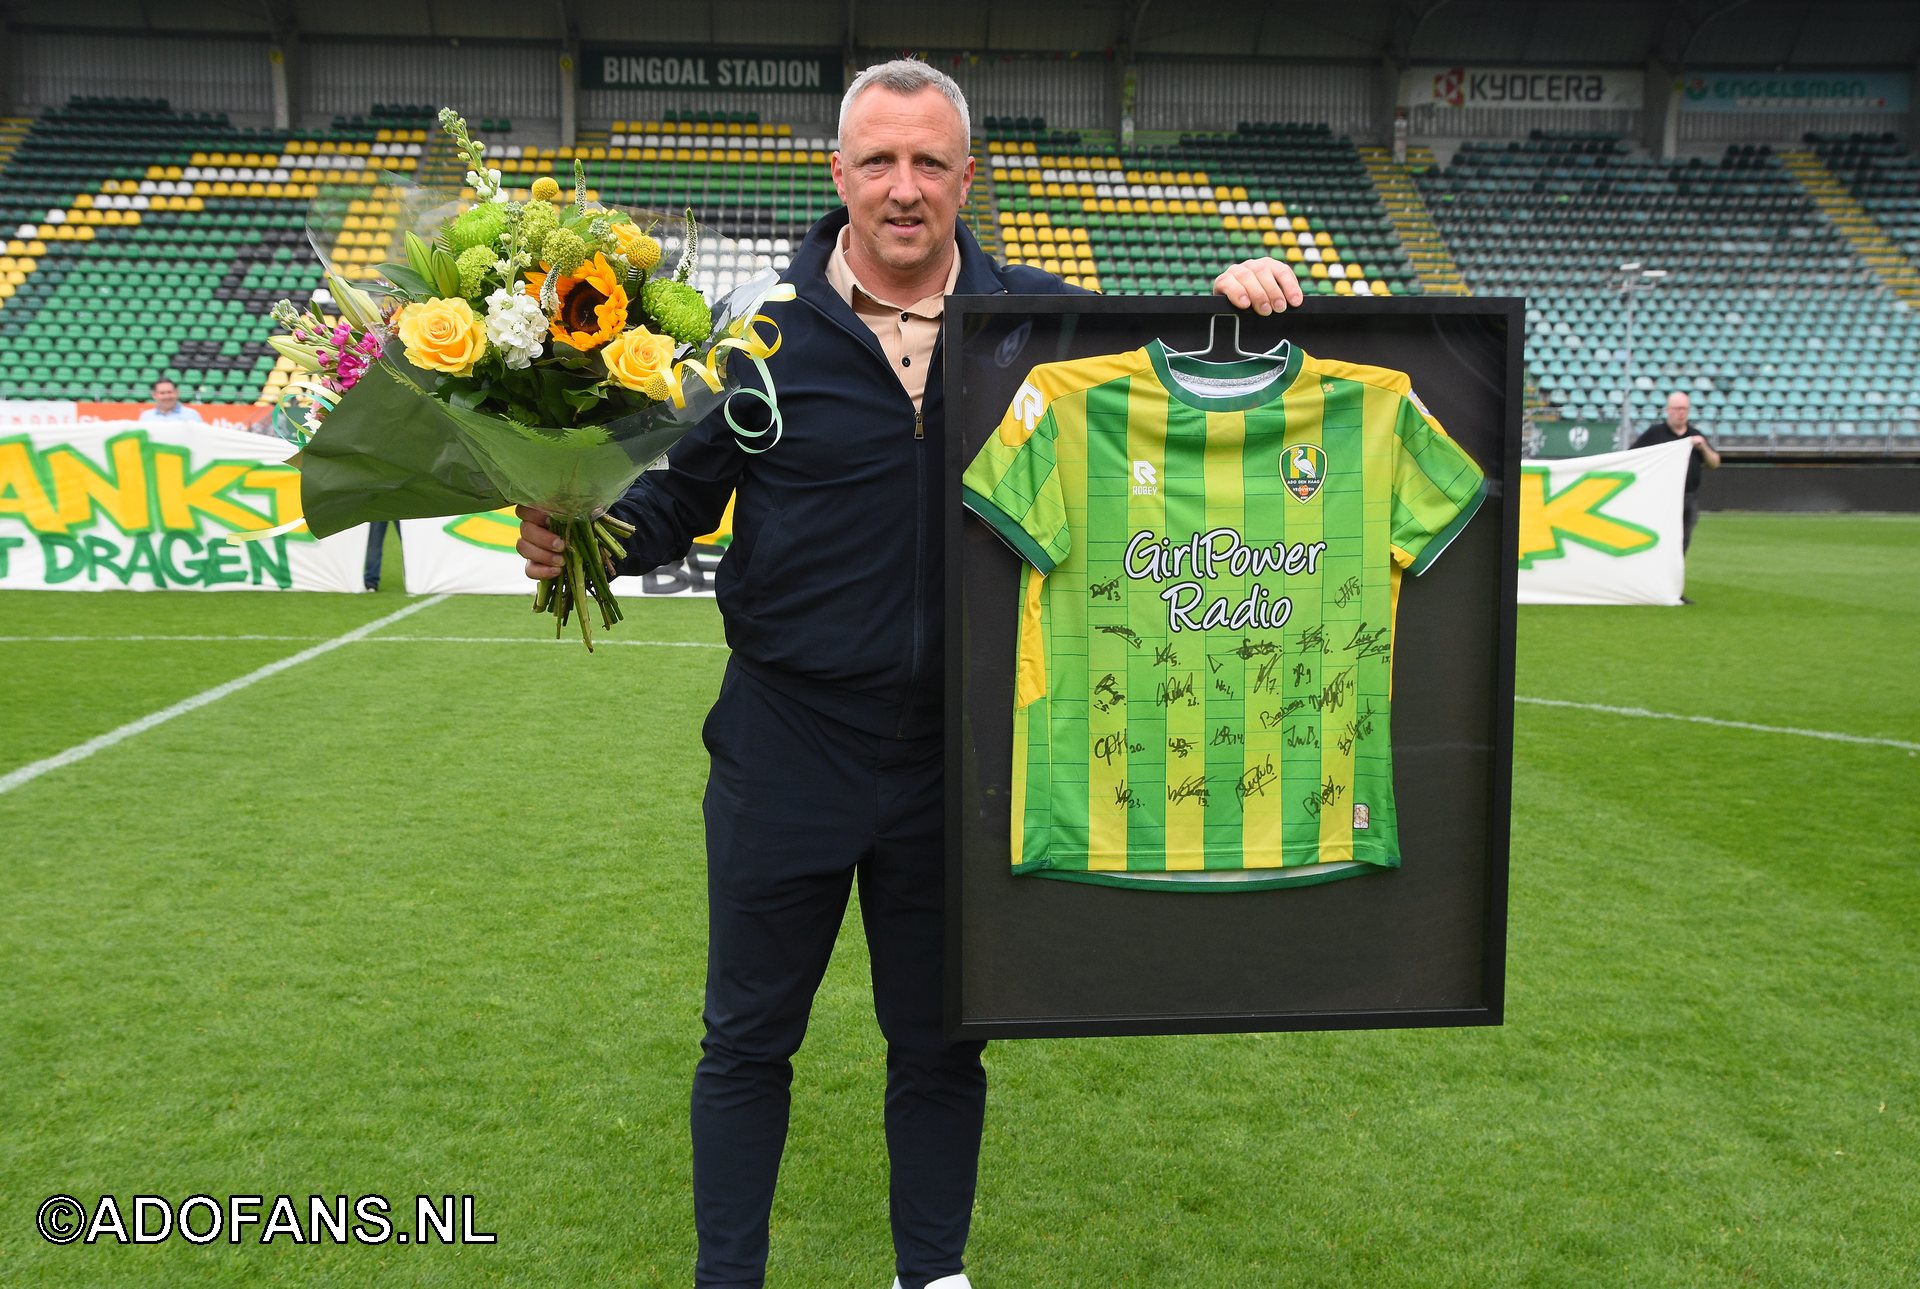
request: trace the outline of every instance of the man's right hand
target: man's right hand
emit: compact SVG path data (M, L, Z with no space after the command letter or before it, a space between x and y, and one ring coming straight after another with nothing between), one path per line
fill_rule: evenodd
M562 572L565 544L548 526L548 511L523 505L516 507L515 513L520 519L520 534L516 549L525 561L525 572L530 579L539 580L556 577Z

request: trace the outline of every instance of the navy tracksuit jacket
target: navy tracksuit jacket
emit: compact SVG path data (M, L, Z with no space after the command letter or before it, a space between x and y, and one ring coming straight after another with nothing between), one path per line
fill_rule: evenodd
M826 263L848 213L839 209L812 227L786 275L798 297L766 311L781 326L781 350L768 361L785 427L777 444L761 455L741 452L721 417L711 415L610 509L636 527L621 572L640 572L681 558L736 495L732 538L714 584L733 658L703 735L712 760L707 796L709 956L703 1047L691 1097L699 1286L758 1286L764 1282L769 1208L786 1135L791 1063L852 888L857 882L872 967L876 1014L889 1045L885 1113L896 1273L906 1289L961 1271L986 1097L979 1043L948 1043L942 1025L944 489L943 378L938 344L917 413L872 333L826 281ZM1075 289L1036 269L996 267L961 226L956 294L1065 293Z

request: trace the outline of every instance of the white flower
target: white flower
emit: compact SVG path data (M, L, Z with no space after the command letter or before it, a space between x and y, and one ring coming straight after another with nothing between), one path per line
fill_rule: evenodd
M483 170L473 168L466 172L466 184L478 193L487 194L490 201L504 202L510 199L507 194L501 187L501 171L496 168L487 168Z
M526 369L541 353L548 328L546 318L535 299L523 292L514 292L500 287L487 298L486 330L489 340L502 355L505 365L511 369Z

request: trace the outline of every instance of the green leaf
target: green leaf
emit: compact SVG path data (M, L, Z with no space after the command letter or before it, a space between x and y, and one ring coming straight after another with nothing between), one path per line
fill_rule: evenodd
M413 271L423 282L433 283L435 279L431 249L417 234L410 230L405 235L404 243L409 265Z
M430 251L434 282L438 295L448 298L459 297L461 280L456 259L445 251L435 248Z
M409 266L397 264L383 264L377 270L401 292L412 299L425 299L433 294L433 285Z
M591 387L581 389L563 389L563 396L571 407L577 412L587 412L605 400L605 394Z
M454 390L449 394L447 401L451 406L465 410L473 410L486 400L491 391L491 383L482 383L473 387Z
M538 400L543 422L555 426L566 426L572 421L572 408L564 396L564 388L555 382L547 382L540 387Z

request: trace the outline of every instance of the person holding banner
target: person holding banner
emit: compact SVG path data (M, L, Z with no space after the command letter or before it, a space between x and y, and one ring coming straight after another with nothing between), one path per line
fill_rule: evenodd
M203 417L195 409L180 402L177 387L174 381L163 377L153 384L152 391L155 405L142 411L137 419L142 422L204 423Z
M1699 511L1698 492L1703 474L1702 467L1719 468L1722 458L1700 430L1690 425L1690 396L1681 390L1669 394L1664 411L1664 419L1649 426L1631 445L1634 449L1658 446L1691 438L1694 453L1689 462L1683 502L1683 553L1688 549Z
M765 1281L770 1205L787 1132L791 1062L856 882L872 967L875 1010L888 1045L885 1104L897 1289L967 1289L962 1259L972 1209L986 1093L980 1042L950 1042L944 1032L943 526L946 490L939 324L948 294L1064 293L1078 289L1039 269L995 265L957 218L974 174L966 100L951 78L914 60L899 60L863 70L846 90L831 173L845 204L808 231L786 274L798 297L775 313L783 344L769 361L783 427L770 449L750 455L718 413L688 435L611 510L636 528L618 572L638 573L681 558L735 495L734 538L715 581L732 655L703 737L712 761L705 805L710 900L706 1028L691 1101L698 1286L759 1286ZM1229 267L1212 284L1232 305L1268 314L1303 300L1287 264L1263 257ZM556 576L564 548L539 511L521 507L519 550L533 579Z

